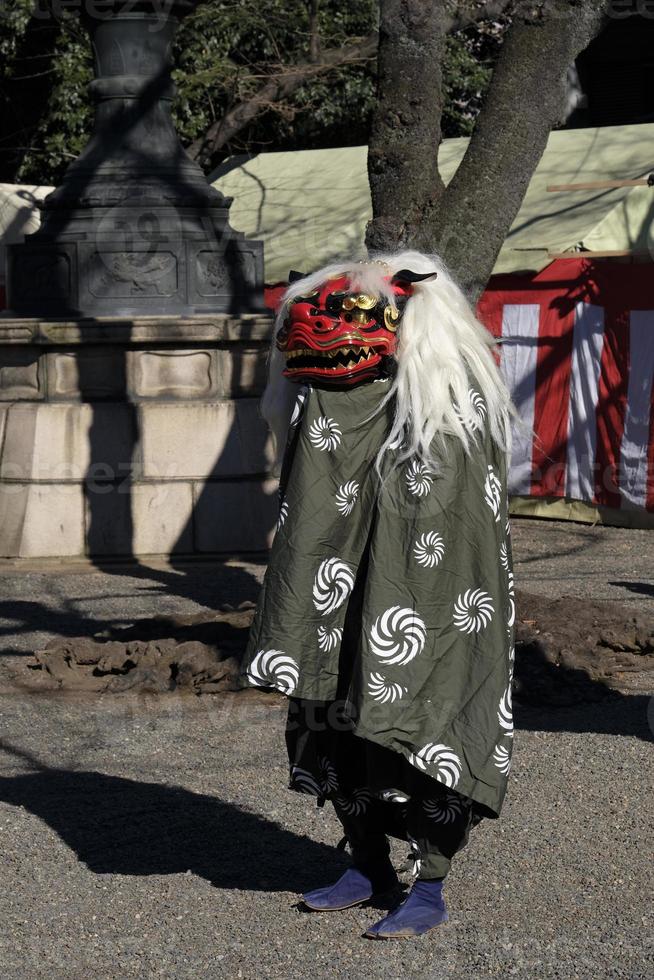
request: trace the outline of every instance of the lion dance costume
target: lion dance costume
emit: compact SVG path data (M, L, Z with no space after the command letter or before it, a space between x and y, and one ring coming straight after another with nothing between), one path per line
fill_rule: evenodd
M368 262L336 264L291 282L278 315L263 413L277 434L285 433L277 529L243 667L245 683L279 690L289 697L286 739L290 764L290 789L332 802L350 847L353 866L335 883L302 896L310 909L331 910L359 904L398 885L389 856L389 835L411 843L417 876L407 899L365 933L374 938L416 935L447 919L441 889L453 855L465 845L471 828L484 817L499 817L511 760L514 596L506 485L510 422L514 412L494 358L492 341L439 259L407 251Z

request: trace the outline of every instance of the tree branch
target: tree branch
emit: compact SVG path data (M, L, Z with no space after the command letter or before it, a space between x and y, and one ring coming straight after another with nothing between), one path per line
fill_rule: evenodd
M519 209L531 177L543 153L551 129L564 120L566 71L580 51L585 48L601 27L607 5L596 0L546 0L532 16L516 15L505 36L489 89L464 158L444 193L432 205L416 233L415 245L437 250L456 275L471 299L476 299L486 284L505 238Z
M309 61L281 67L278 73L270 77L253 96L240 102L223 117L211 125L203 135L191 143L187 151L192 158L202 161L208 160L250 122L272 105L291 95L311 78L339 67L375 57L379 38L376 32L372 32L367 36L338 48L323 50L317 62Z
M272 75L251 97L243 99L220 119L213 123L202 136L192 142L186 151L194 158L205 164L236 135L259 115L293 93L310 78L346 64L374 57L377 53L378 37L377 32L372 32L364 39L322 52L318 16L320 0L309 0L309 58L307 62L281 67L278 73ZM492 2L481 1L476 4L464 4L443 14L442 30L446 33L457 32L481 20L494 19L502 15L516 0L496 0ZM442 0L413 0L410 6L417 10L421 7L443 7ZM390 43L395 43L395 38L391 34Z
M374 114L369 156L369 173L374 215L365 240L370 249L385 250L408 246L439 253L473 301L484 288L554 125L564 120L566 69L600 29L609 0L518 0L498 6L512 18L465 156L446 189L437 168L442 103L440 70L445 30L458 18L473 16L469 11L438 16L439 0L423 5L416 0L381 0L382 24L379 53L379 100Z
M319 6L320 0L310 0L309 19L309 59L311 63L317 63L320 58L321 43L319 25Z

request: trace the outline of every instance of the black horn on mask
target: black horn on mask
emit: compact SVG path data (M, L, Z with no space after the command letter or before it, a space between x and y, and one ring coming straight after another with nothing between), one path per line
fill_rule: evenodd
M296 270L290 270L288 276L288 283L291 284L301 279L305 278L305 274Z
M402 269L392 275L391 283L400 282L414 283L436 278L437 276L437 271L421 274L406 269Z

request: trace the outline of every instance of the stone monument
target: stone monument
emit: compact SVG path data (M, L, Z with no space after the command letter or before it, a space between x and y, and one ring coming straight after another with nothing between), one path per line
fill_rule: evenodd
M213 188L179 143L171 118L171 44L179 21L199 0L173 0L164 6L152 0L96 0L80 13L94 49L95 78L90 87L95 104L95 130L86 148L69 167L60 186L42 204L40 229L8 248L8 312L0 320L0 557L91 557L250 552L266 548L274 519L275 491L268 438L257 409L272 321L263 306L262 246L231 229L228 219L230 201Z

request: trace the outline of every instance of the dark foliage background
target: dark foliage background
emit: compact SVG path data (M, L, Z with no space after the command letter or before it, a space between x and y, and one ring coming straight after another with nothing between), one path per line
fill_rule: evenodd
M377 0L323 0L319 4L297 0L208 0L183 22L177 35L175 80L179 91L173 112L183 144L189 144L231 108L252 96L265 81L285 66L300 63L366 35L377 27ZM92 76L90 47L71 4L56 17L45 5L34 11L34 0L5 0L0 13L0 179L7 182L58 183L67 165L76 157L89 136L92 110L85 90ZM376 85L374 58L333 69L307 81L289 99L271 104L211 159L211 166L230 153L366 144ZM448 36L444 69L445 108L442 123L444 136L470 135L491 75L507 20L480 21Z

